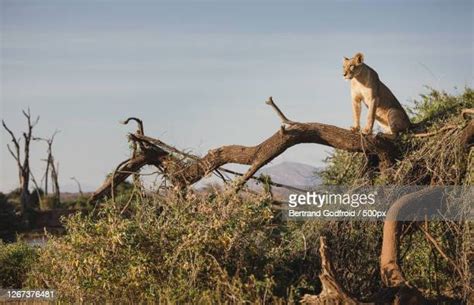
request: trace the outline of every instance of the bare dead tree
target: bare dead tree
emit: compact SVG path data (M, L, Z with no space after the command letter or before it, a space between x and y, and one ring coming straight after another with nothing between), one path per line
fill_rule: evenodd
M44 161L46 162L46 167L44 176L45 182L44 186L44 191L45 195L48 195L49 188L48 181L51 177L52 187L53 192L56 198L59 200L60 192L58 180L58 164L55 165L54 157L52 151L52 147L55 137L59 132L57 129L50 138L35 137L34 140L40 141L44 141L47 145L47 157Z
M51 179L53 183L53 187L52 190L56 197L59 202L60 198L60 193L58 171L59 173L59 164L57 161L55 166L54 164L54 160L52 160L51 167Z
M23 133L23 160L21 153L21 146L20 144L22 137L16 137L14 133L10 130L3 119L2 121L2 125L9 134L13 145L13 149L7 144L8 150L16 162L18 170L19 180L19 185L21 192L20 198L21 202L22 210L24 213L29 207L30 198L29 183L31 177L30 162L30 143L32 139L33 129L39 121L39 116L32 120L30 109L22 112L27 121L27 131Z
M71 180L75 181L78 187L78 190L82 198L83 194L83 193L80 182L74 177L70 177Z

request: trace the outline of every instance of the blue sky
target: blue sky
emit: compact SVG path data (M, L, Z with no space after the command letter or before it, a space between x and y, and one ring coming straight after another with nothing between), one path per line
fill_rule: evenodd
M99 185L116 164L129 155L125 134L135 128L119 125L118 121L132 115L144 119L146 134L202 155L212 148L227 144L255 145L278 130L279 120L264 102L271 95L286 114L293 120L322 122L344 127L351 126L349 84L342 79L341 58L362 50L368 64L377 70L382 80L391 88L402 104L408 105L430 86L456 93L473 84L473 1L159 1L1 1L1 77L0 116L13 130L20 131L25 124L20 111L30 106L32 112L41 116L35 135L47 136L59 129L54 148L55 158L59 161L61 185L67 190L75 188L68 177L75 176L88 191ZM273 162L294 161L320 166L330 148L314 145L301 145L289 150ZM2 129L0 148L0 191L9 191L18 184L15 165L7 150L8 136ZM37 177L41 176L46 147L35 142L32 153L33 170Z

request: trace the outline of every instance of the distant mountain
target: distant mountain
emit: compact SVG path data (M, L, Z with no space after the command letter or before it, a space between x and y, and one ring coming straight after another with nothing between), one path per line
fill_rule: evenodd
M308 190L322 183L322 179L319 174L322 169L320 168L305 164L296 162L282 162L282 163L260 169L255 176L259 176L262 174L270 176L272 181L278 183L294 187L305 190ZM256 182L253 180L247 184L252 188L257 186Z

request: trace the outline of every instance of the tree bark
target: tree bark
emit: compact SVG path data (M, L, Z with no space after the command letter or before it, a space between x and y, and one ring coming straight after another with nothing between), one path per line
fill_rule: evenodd
M325 238L321 236L320 239L320 248L319 250L321 258L321 273L319 276L322 286L322 292L318 295L313 295L305 294L301 300L301 304L316 305L355 305L364 304L357 301L352 298L337 281L335 278L335 273L330 259L330 255L326 243Z
M60 191L58 179L58 169L59 165L54 165L54 159L52 151L52 147L55 137L59 132L57 129L50 138L45 138L35 137L34 140L40 141L44 141L47 145L47 150L46 167L44 176L45 180L45 190L44 188L45 195L48 195L48 191L49 187L48 186L49 176L51 176L52 190L56 197L59 202L60 196Z

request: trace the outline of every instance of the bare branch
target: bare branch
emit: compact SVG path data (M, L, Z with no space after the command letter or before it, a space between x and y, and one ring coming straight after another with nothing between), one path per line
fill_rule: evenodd
M24 171L23 164L22 166L20 158L21 160L20 143L19 145L21 138L17 139L12 131L9 129L4 120L2 120L2 124L6 131L10 134L11 138L11 142L12 142L15 148L15 152L11 149L10 145L7 144L7 148L12 157L14 158L17 164L18 170L19 180L20 186L22 183L22 174Z
M10 144L7 144L7 148L8 150L12 156L17 162L20 167L21 167L20 159L18 157L11 149L9 145Z
M447 130L454 129L458 127L458 126L449 124L451 125L449 125L443 126L443 127L439 129L432 132L422 133L414 134L414 137L419 137L419 138L423 137L427 137L435 135Z
M17 144L18 144L18 142L13 132L9 129L4 120L2 120L2 124L5 129L10 135L12 139L12 143L13 142Z
M149 162L148 157L144 155L140 155L133 159L134 160L127 159L123 166L115 172L115 174L107 179L105 183L98 189L94 193L89 200L89 202L93 202L102 197L109 195L113 186L116 186L126 180L130 175L130 173L136 172L138 170Z
M319 250L321 259L321 272L319 276L322 286L322 290L319 295L313 295L305 294L301 300L302 304L316 305L331 304L338 304L357 305L361 304L352 298L337 281L332 264L330 255L327 247L325 238L321 235L320 240L320 246Z
M266 104L271 106L277 113L277 114L280 118L282 122L282 123L290 125L297 123L288 119L274 102L272 96L270 96L268 100L265 102Z
M78 187L79 192L82 197L83 193L80 182L74 177L70 177L71 180L75 181Z
M120 122L121 123L125 125L126 125L131 121L133 120L134 121L138 124L138 129L137 133L143 135L144 135L144 129L142 120L138 118L134 117L130 117L125 120Z
M250 165L249 170L241 177L237 187L243 186L247 180L252 178L259 169L289 148L300 143L315 143L349 151L370 153L378 156L382 168L389 167L395 159L397 152L395 145L388 139L375 135L363 136L335 126L318 123L294 123L284 134L279 131L261 143L255 146L230 145L211 150L204 156L200 158L189 154L184 153L158 139L138 134L130 134L128 138L141 144L142 150L139 154L131 159L129 163L118 171L135 172L144 165L153 165L161 169L164 175L175 186L184 187L194 184L202 178L226 164L231 163ZM92 201L110 193L112 182L110 178L91 197ZM127 178L129 174L123 173L117 173L114 183L116 185Z
M23 109L22 111L23 115L27 118L28 125L30 129L30 130L34 127L35 127L38 122L39 122L40 116L37 116L37 117L32 124L31 119L31 114L29 106L27 111L26 113Z
M268 183L273 186L278 187L284 188L295 191L300 192L305 192L308 190L305 190L295 187L288 185L283 184L274 182L272 181L267 181L259 177L253 176L249 178L264 183ZM221 167L219 170L233 175L240 176L244 176L244 174Z
M433 246L438 252L456 271L460 277L460 278L464 278L464 276L461 270L457 264L452 260L449 257L443 250L434 237L429 233L427 229L420 225L418 228L424 233L425 237Z

